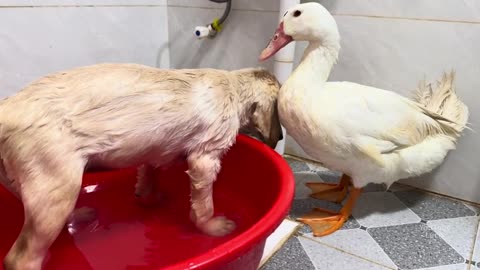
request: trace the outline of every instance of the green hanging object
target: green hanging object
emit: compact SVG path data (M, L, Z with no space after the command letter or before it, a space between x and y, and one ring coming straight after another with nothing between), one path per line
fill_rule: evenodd
M212 23L211 25L213 29L217 32L220 32L222 28L222 26L219 22L219 19L217 18L215 18Z

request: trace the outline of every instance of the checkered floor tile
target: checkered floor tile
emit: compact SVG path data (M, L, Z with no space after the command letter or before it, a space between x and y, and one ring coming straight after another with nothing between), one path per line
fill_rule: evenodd
M362 194L350 218L339 231L324 237L313 237L310 228L304 225L261 269L267 270L294 270L326 269L330 270L367 269L389 269L462 270L480 270L480 207L467 204L444 197L423 192L407 186L395 184L387 191L383 185L368 185ZM290 218L294 219L308 212L314 207L320 207L338 211L342 205L309 198L309 191L303 183L313 181L334 183L339 181L340 174L315 165L292 159L287 159L296 177L296 188L295 199L290 211Z

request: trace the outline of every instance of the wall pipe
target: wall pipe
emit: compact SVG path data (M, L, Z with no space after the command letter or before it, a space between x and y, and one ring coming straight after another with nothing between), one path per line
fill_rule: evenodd
M232 4L232 0L209 0L216 3L226 3L226 8L221 18L220 19L216 18L213 21L213 22L205 26L199 26L195 27L195 34L199 39L208 38L214 38L216 35L221 29L224 23L230 12Z
M277 52L274 58L274 74L277 78L282 85L286 80L287 80L291 73L293 69L293 65L295 53L295 42L292 42L278 52ZM279 22L283 19L284 13L290 8L300 3L300 0L280 0L279 17ZM285 151L285 141L287 136L285 128L282 125L283 140L279 141L275 149L279 154L283 155Z

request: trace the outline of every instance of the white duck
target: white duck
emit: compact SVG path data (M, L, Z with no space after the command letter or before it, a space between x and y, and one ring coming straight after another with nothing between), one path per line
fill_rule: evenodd
M319 183L307 183L313 191L312 197L340 202L345 198L349 182L354 183L348 199L339 213L317 208L305 216L299 219L312 227L315 236L327 235L339 229L348 218L362 188L369 183L385 183L388 187L397 180L427 173L442 163L448 151L454 149L456 141L465 127L468 119L468 109L456 96L453 84L454 74L445 74L435 90L424 84L419 87L415 100L411 100L393 92L349 82L326 82L332 67L336 62L340 46L340 37L336 23L331 14L321 4L311 2L297 5L288 10L270 42L261 54L260 60L267 59L293 40L310 42L299 65L281 88L278 103L280 121L290 135L298 142L305 152L330 168L344 173L340 184L335 186Z

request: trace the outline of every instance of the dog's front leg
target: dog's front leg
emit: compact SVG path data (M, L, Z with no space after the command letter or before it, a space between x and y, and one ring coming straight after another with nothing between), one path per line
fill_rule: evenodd
M191 219L200 230L205 233L214 236L223 236L228 234L235 229L235 223L232 221L222 216L213 217L214 211L212 192L213 184L220 169L220 153L206 153L202 154L193 154L189 155L188 159L189 170L186 172L189 174L191 183Z

